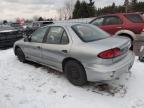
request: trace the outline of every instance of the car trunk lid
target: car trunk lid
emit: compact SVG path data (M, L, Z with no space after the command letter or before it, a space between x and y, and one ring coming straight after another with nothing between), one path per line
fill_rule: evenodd
M96 49L100 52L98 53L102 53L103 52L111 49L118 48L120 49L121 54L120 56L109 59L102 59L102 60L107 62L108 63L107 61L112 61L112 63L115 63L119 61L125 57L126 56L129 49L131 45L130 40L130 39L123 37L119 37L113 36L115 37L112 37L100 40L93 42L88 43L90 44L90 46L96 47Z

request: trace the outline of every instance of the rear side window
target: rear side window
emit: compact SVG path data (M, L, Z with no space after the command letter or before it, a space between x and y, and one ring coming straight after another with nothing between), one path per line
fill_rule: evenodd
M64 31L62 36L61 39L61 44L68 44L69 42L69 40L66 32Z
M51 44L68 44L69 42L69 41L66 31L65 32L64 28L60 27L51 27L47 36L46 43Z
M50 44L60 44L61 37L64 30L63 28L59 27L51 27L48 34L46 42Z
M124 16L129 20L134 23L144 23L144 22L141 16L137 14L129 14Z
M122 22L120 18L115 16L108 16L110 17L106 17L104 20L104 25L117 25L122 24Z

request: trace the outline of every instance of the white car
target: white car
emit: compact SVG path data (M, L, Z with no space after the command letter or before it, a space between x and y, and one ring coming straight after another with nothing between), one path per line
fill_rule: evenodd
M59 71L65 73L68 79L72 84L82 86L80 85L84 85L87 81L93 81L91 82L106 80L110 80L116 78L123 73L124 73L130 70L134 62L134 57L135 57L134 53L129 50L130 46L131 46L130 41L128 38L120 37L112 37L107 33L98 28L93 25L87 24L80 24L76 23L70 24L64 23L66 24L54 24L40 28L36 31L30 36L26 38L16 42L14 46L14 52L21 62L25 62L27 60L33 61L50 67Z

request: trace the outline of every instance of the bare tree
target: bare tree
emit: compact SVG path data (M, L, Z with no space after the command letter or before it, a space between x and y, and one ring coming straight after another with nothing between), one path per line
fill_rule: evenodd
M62 8L58 9L59 17L59 19L68 19L72 18L72 14L74 7L74 5L73 0L68 0L70 1L66 1L65 0L64 5Z
M66 1L65 3L65 7L64 7L66 12L64 13L66 14L68 18L72 18L72 13L74 8L73 1L74 0L69 0L71 1Z
M33 16L33 20L36 21L38 21L39 17L40 16Z
M62 20L63 16L61 7L59 10L58 8L59 20Z

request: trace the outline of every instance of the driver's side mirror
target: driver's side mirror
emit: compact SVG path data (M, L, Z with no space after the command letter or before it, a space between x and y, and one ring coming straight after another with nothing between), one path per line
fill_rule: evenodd
M31 40L31 38L29 37L24 37L24 42L30 42Z
M23 38L27 38L28 37L24 32L23 34Z

